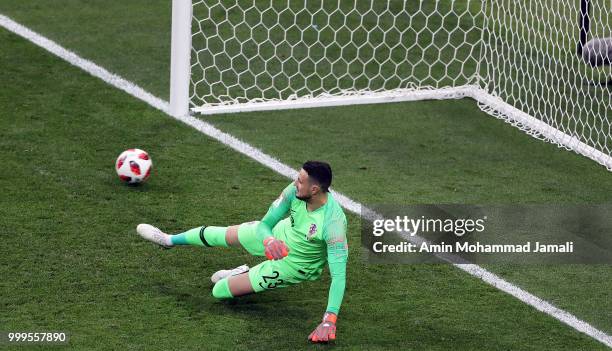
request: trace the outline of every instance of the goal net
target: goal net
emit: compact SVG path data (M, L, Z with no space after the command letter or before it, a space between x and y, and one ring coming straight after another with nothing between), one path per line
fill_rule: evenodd
M173 0L188 4L188 13L183 7L183 20L173 18L173 70L180 66L174 25L190 25L187 50L183 44L187 75L173 74L171 91L182 84L186 86L183 100L171 97L171 105L184 105L192 112L203 114L431 99L473 98L485 112L502 119L533 135L585 155L612 169L612 132L608 117L612 108L612 87L605 84L612 78L612 0L414 0L226 0Z

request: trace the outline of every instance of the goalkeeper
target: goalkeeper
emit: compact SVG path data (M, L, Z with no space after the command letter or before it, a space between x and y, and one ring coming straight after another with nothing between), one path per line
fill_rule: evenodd
M138 234L148 240L167 248L179 245L189 245L213 247L242 247L252 254L258 256L265 256L269 259L250 269L245 265L235 269L218 271L211 278L215 284L212 291L214 297L220 299L228 299L254 293L290 286L305 281L315 280L319 278L327 261L331 277L327 308L322 321L308 337L311 342L324 342L335 340L337 317L343 297L345 288L348 248L346 234L347 224L344 212L329 191L332 179L331 168L326 162L310 161L304 163L296 180L286 187L280 195L272 204L262 220L226 227L201 226L176 235L169 235L148 224L140 224L137 228Z

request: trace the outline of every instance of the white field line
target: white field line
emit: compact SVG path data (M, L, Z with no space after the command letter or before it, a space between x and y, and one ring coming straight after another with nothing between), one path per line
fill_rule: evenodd
M112 73L90 61L82 58L52 41L36 33L5 16L0 14L0 25L6 29L26 39L109 84L158 109L169 115L168 108L168 102L156 97L135 84L117 75ZM458 268L515 297L523 302L608 346L612 348L612 336L611 336L583 321L568 312L564 311L518 287L498 276L475 264L453 264ZM297 171L246 143L216 128L210 124L190 116L170 116L190 126L212 138L253 159L280 174L289 178L293 178L297 175ZM341 205L354 214L361 215L361 210L369 211L364 205L334 191L335 197Z

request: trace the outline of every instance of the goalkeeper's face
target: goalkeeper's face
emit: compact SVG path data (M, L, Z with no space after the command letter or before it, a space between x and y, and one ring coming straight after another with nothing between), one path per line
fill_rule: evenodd
M319 191L319 187L317 183L312 183L309 178L308 173L303 169L301 169L295 181L295 185L297 190L296 195L297 198L303 201L309 201L312 197L314 195Z

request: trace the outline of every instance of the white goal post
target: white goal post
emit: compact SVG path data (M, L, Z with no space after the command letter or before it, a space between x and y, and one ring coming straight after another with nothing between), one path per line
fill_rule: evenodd
M609 0L284 0L173 0L170 107L172 115L223 113L437 99L473 98L482 110L515 126L538 138L549 141L588 157L612 170L612 68L612 4Z

